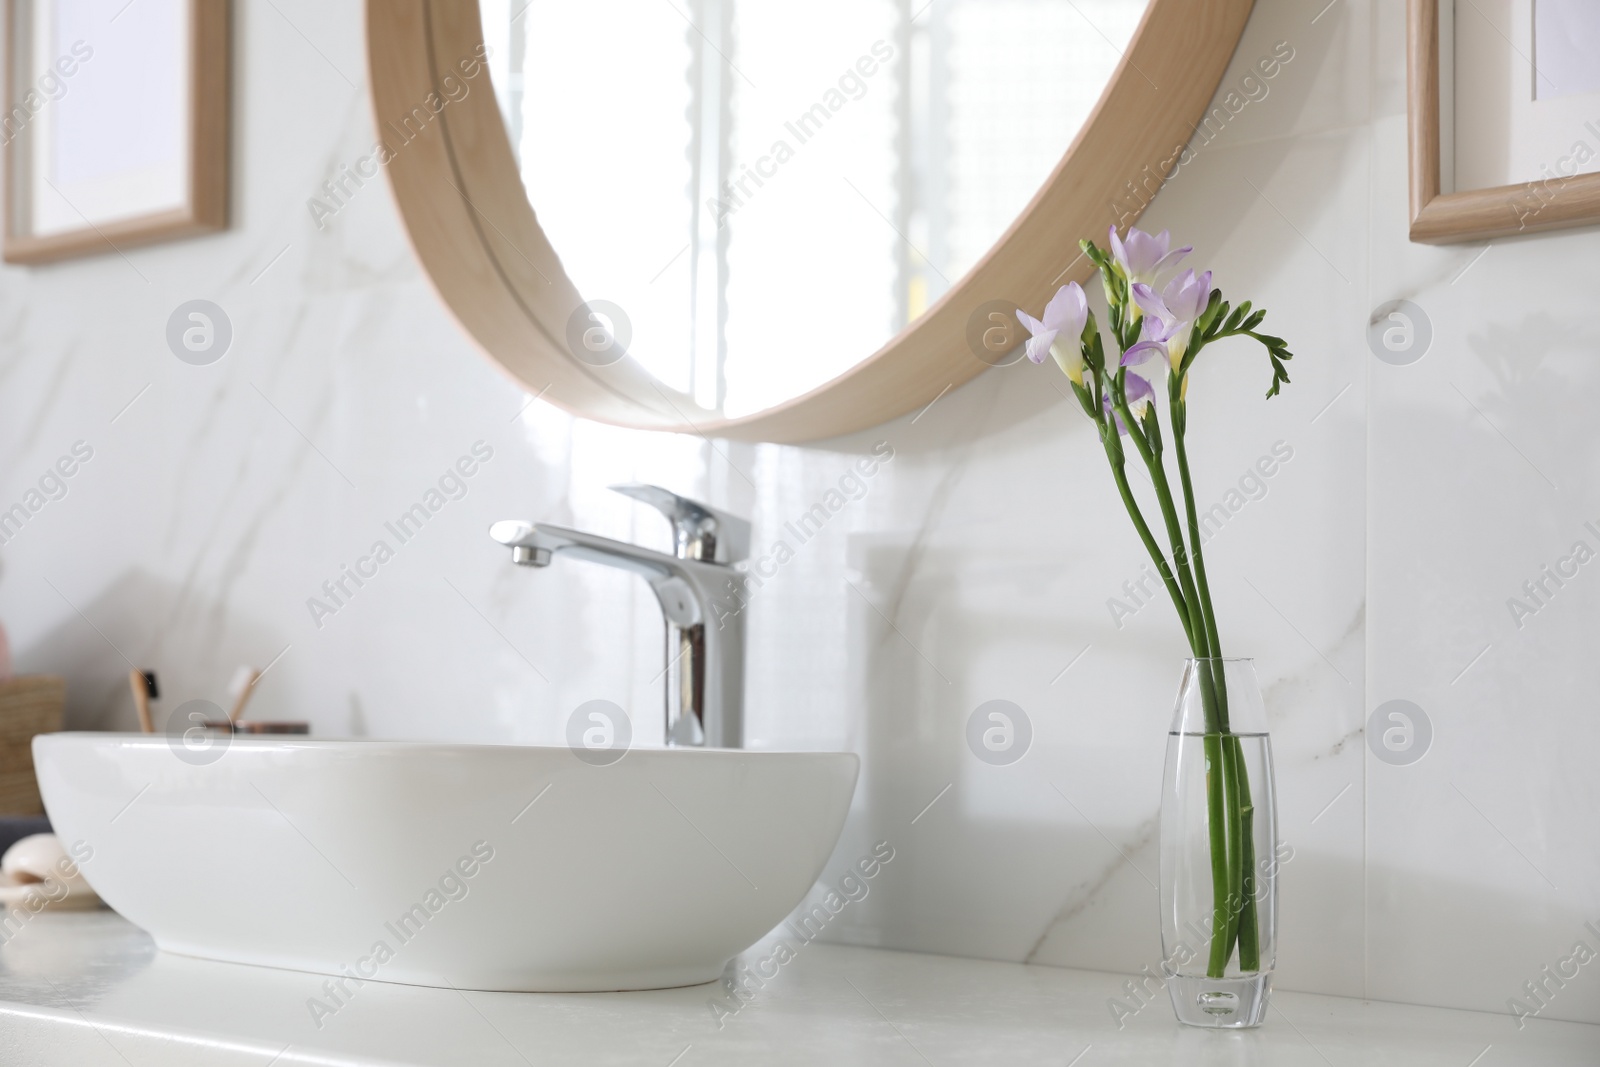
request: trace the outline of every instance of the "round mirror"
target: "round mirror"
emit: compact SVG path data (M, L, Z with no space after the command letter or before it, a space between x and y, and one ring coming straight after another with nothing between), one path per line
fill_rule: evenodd
M1173 167L1226 65L1251 4L1246 0L815 0L799 8L759 0L369 0L369 37L380 132L406 138L386 165L420 256L465 327L531 390L578 413L622 424L794 441L861 429L914 408L1017 352L1021 334L1008 309L1038 303L1057 284L1090 272L1076 239L1133 222Z

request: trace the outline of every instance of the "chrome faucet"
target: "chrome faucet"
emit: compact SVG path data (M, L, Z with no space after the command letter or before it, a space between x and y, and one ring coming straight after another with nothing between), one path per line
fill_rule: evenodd
M544 568L561 554L633 572L644 578L657 596L666 624L666 667L665 736L667 744L735 748L743 747L744 574L731 566L749 556L751 528L748 521L655 486L628 483L610 488L659 509L673 525L674 555L554 525L505 519L490 526L490 537L511 548L513 563Z

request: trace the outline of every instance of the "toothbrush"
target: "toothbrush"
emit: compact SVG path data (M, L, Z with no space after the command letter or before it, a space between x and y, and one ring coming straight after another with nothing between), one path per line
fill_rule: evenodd
M155 733L150 708L150 699L155 690L155 685L153 672L142 672L136 668L129 672L129 682L133 695L142 733Z
M229 695L233 697L233 704L228 717L229 724L236 723L241 717L247 704L252 696L254 688L262 673L247 665L241 665L236 669L228 688Z

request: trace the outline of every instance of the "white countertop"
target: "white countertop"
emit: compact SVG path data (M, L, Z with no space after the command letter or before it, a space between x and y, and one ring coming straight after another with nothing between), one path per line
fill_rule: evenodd
M1165 992L1118 1027L1107 1004L1112 997L1126 998L1126 976L820 944L805 945L737 1010L720 984L651 992L594 994L482 994L366 982L316 1025L308 1000L323 996L324 976L198 960L158 952L145 934L110 912L39 915L0 949L0 1063L183 1067L187 1065L514 1065L560 1063L698 1067L710 1064L868 1064L1043 1063L1089 1067L1116 1064L1248 1065L1252 1067L1593 1067L1600 1062L1600 1026L1533 1020L1521 1031L1509 1017L1277 991L1264 1028L1237 1033L1195 1031L1175 1024ZM769 940L741 957L756 965L773 950Z

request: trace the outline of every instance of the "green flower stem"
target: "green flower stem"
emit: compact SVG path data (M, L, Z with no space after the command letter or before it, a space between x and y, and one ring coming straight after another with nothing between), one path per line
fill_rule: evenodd
M1243 820L1239 805L1239 789L1242 755L1236 736L1221 733L1218 738L1222 759L1222 789L1223 823L1221 827L1213 822L1209 828L1214 842L1219 830L1225 832L1228 879L1226 925L1213 938L1209 973L1211 977L1222 977L1238 937L1244 906L1241 894L1245 880L1244 851L1240 846Z
M1193 654L1200 663L1200 675L1203 705L1208 732L1220 731L1219 709L1210 660L1215 654L1211 649L1199 607L1199 600L1190 571L1189 556L1185 546L1170 488L1159 453L1134 419L1122 388L1113 388L1113 398L1124 423L1151 476L1174 555L1174 565L1188 611L1184 624Z
M1207 768L1206 783L1208 832L1213 882L1213 920L1207 974L1214 979L1223 977L1232 948L1232 910L1229 906L1231 871L1224 828L1225 824L1226 789L1222 735L1209 731L1202 737Z
M1185 627L1197 658L1206 659L1210 656L1183 539L1163 465L1132 414L1122 389L1114 388L1113 400L1128 432L1150 473L1174 555L1173 563L1188 612ZM1214 702L1215 695L1209 684L1209 670L1201 677Z
M1181 379L1172 387L1177 395L1172 398L1171 405L1174 444L1185 503L1187 522L1200 609L1210 655L1220 661L1222 655L1203 557L1202 543L1185 443L1186 408L1181 396ZM1229 722L1225 675L1219 669L1214 678L1218 704L1218 728L1224 732L1229 729Z
M1187 606L1182 592L1175 581L1170 567L1141 512L1128 484L1120 449L1108 444L1106 450L1114 478L1126 509L1170 596L1184 626L1186 637L1193 643ZM1116 433L1113 426L1111 432Z
M1260 970L1259 937L1256 903L1255 855L1253 836L1254 807L1250 795L1249 777L1238 737L1230 736L1227 740L1235 750L1235 762L1238 772L1234 802L1238 807L1240 818L1241 883L1242 901L1237 928L1237 938L1240 971L1247 973Z
M1237 742L1226 734L1213 671L1219 666L1210 645L1214 622L1209 635L1199 605L1200 598L1190 577L1189 562L1170 489L1160 457L1140 429L1120 389L1113 389L1113 398L1124 423L1149 471L1161 506L1189 614L1182 619L1198 666L1206 728L1204 743L1209 770L1207 777L1208 828L1213 886L1213 932L1207 975L1222 978L1237 938L1241 912L1239 894L1243 884L1242 853L1238 847L1241 822L1237 795ZM1184 489L1188 515L1194 515L1192 487L1186 479ZM1197 523L1193 523L1191 536L1198 546Z
M1259 935L1255 902L1253 823L1253 806L1241 742L1230 732L1225 670L1203 557L1202 542L1185 442L1186 410L1182 396L1182 379L1176 376L1171 384L1170 409L1174 444L1184 498L1198 604L1212 661L1201 668L1212 675L1215 696L1218 743L1206 751L1220 756L1220 781L1208 776L1208 811L1215 900L1218 864L1226 871L1227 891L1221 897L1227 901L1223 925L1215 926L1207 974L1222 978L1234 947L1238 945L1240 970L1247 973L1259 970Z

